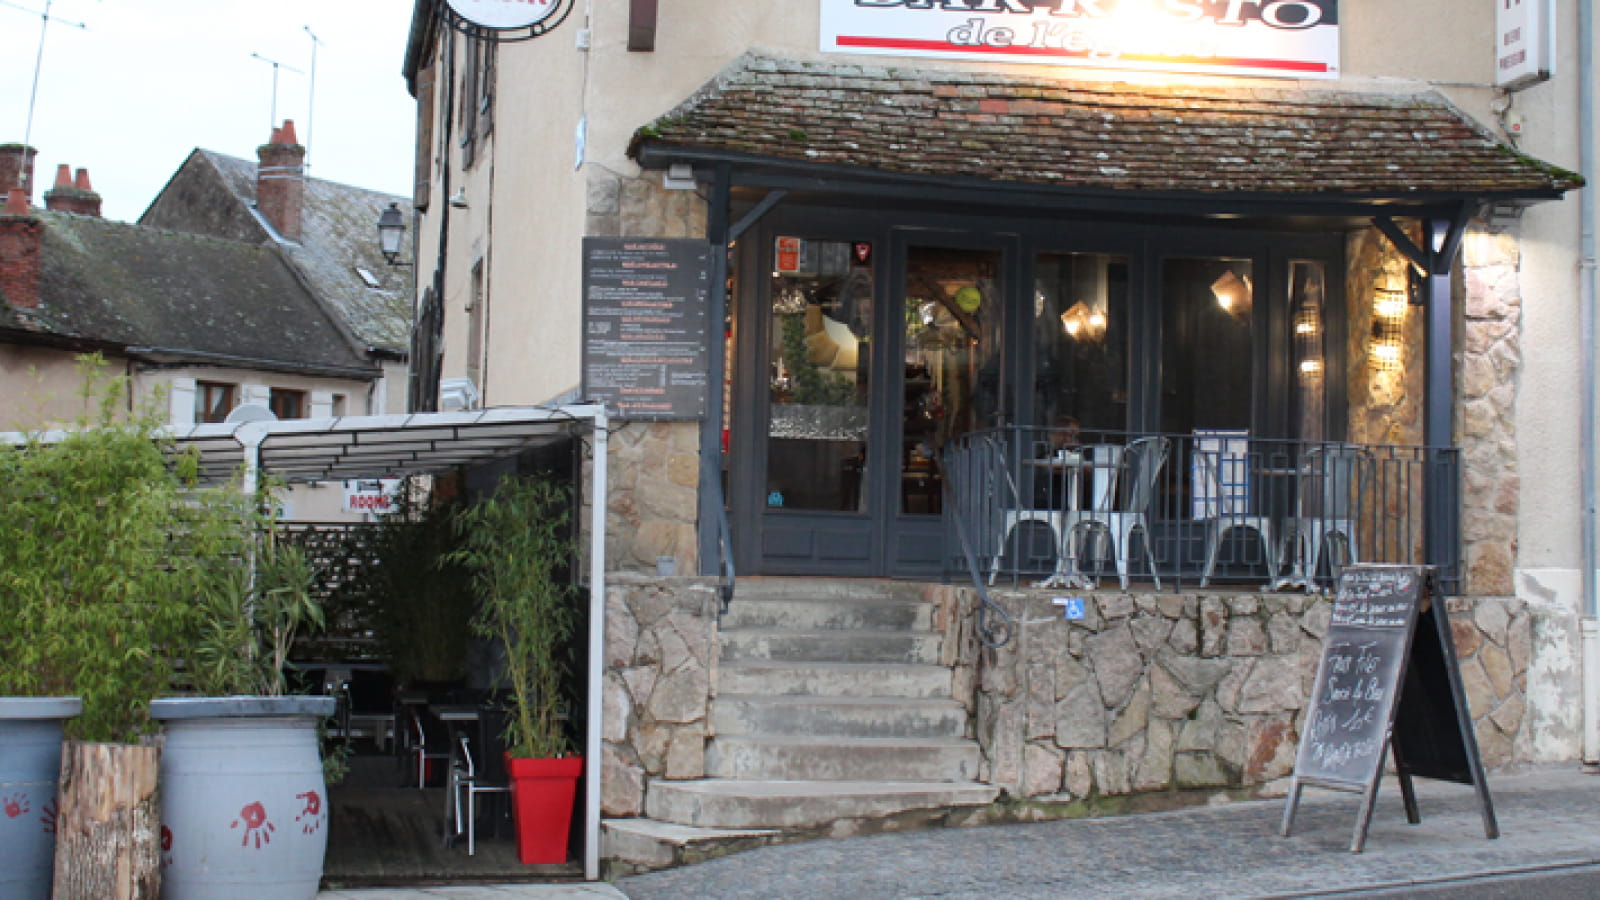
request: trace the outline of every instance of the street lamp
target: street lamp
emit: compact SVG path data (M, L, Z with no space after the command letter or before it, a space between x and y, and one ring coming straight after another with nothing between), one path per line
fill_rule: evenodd
M377 223L379 241L381 252L390 265L408 265L409 263L397 262L406 229L402 212L398 208L397 203L392 202L381 214Z

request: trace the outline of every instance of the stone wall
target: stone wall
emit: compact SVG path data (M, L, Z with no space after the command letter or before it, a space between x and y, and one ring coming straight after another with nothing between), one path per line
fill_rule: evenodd
M1093 594L1084 620L1068 622L1048 592L1014 591L991 594L1013 615L1014 640L997 650L979 648L966 626L946 620L946 639L959 649L960 665L976 672L968 698L984 755L981 777L1017 797L1069 800L1187 789L1263 788L1292 773L1299 731L1331 609L1329 598L1296 594ZM1448 605L1465 687L1486 766L1502 766L1525 759L1523 709L1532 632L1530 615L1520 601L1497 598L1452 599ZM958 599L951 602L970 609L976 600Z
M662 187L663 172L646 171L634 176L625 176L590 163L588 170L586 234L592 236L625 237L705 237L707 205L696 190L667 190Z
M673 558L676 573L697 572L698 548L696 531L699 471L699 422L628 422L609 436L607 503L607 571L656 571L658 557Z
M717 654L716 623L720 602L716 579L685 577L664 578L613 572L607 582L602 728L601 795L602 814L607 817L629 817L643 814L647 783L654 779L689 779L703 776L710 700Z

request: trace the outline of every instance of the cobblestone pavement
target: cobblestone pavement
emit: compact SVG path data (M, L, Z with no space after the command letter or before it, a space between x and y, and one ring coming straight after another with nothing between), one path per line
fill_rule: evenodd
M1358 795L1307 789L1290 838L1279 837L1283 800L1234 803L1171 812L1029 824L932 830L790 844L752 850L692 866L626 878L614 884L491 885L322 892L321 900L604 900L756 900L922 900L1103 898L1281 898L1437 883L1468 877L1600 864L1600 779L1567 765L1490 776L1488 785L1502 836L1487 841L1476 796L1470 787L1418 779L1422 824L1406 825L1397 785L1384 781L1363 854L1348 851L1359 807Z

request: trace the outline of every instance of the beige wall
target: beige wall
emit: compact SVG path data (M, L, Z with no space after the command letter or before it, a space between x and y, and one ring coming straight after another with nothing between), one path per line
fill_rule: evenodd
M69 425L88 415L94 414L96 410L86 409L81 393L82 381L75 355L71 352L5 344L0 344L0 431L25 431L52 426ZM122 362L114 361L107 367L119 375L122 371Z

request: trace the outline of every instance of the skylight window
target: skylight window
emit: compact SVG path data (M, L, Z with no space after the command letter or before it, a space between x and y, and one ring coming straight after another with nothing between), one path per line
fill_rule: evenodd
M377 288L381 287L381 283L371 271L364 267L356 266L355 270L366 285L370 288Z

